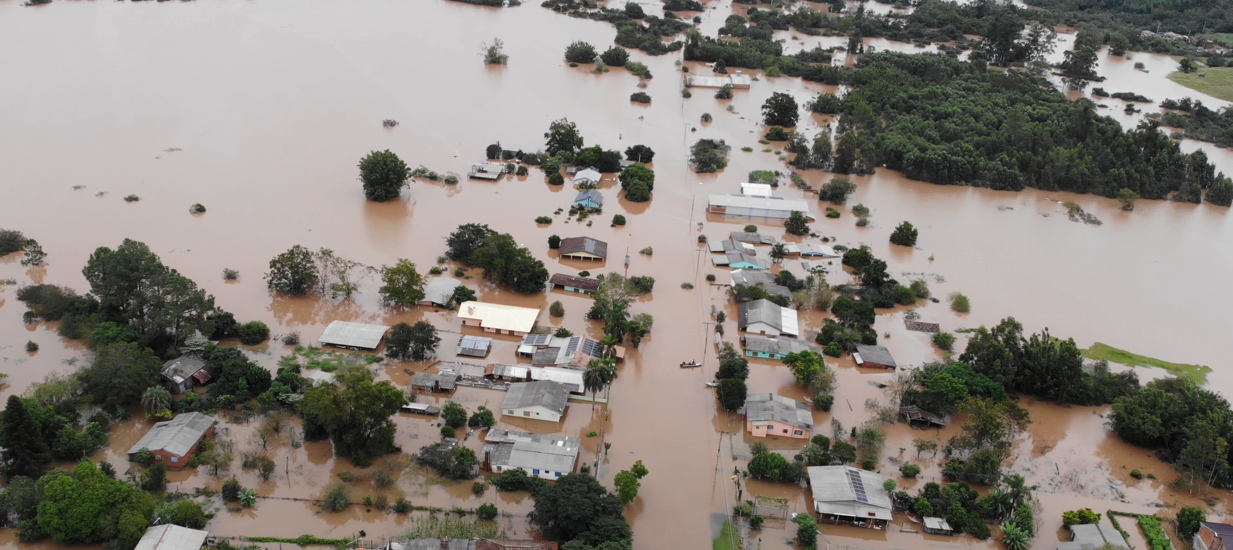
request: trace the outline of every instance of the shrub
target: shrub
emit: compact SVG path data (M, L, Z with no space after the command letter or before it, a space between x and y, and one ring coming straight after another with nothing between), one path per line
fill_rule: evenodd
M478 481L473 483L472 487L472 491L473 495L480 496L485 492L486 488L486 484L482 481Z
M1141 480L1144 476L1143 475L1140 471L1136 469L1137 470L1132 470L1129 475L1133 478L1137 480Z
M28 341L25 346L25 350L30 353L35 352L39 350L39 345L32 341Z
M475 512L477 517L482 520L491 520L497 517L498 511L495 505L491 503L485 503L476 508Z
M729 84L725 84L715 93L714 97L717 99L732 99L733 95L733 87Z
M629 58L629 52L623 48L616 46L612 46L600 55L600 59L607 65L617 67L625 66L625 65Z
M758 227L755 225L750 224L745 226L744 225L743 231L746 232L751 233L755 233L758 231Z
M712 173L727 167L726 158L731 148L722 140L701 139L691 147L690 163L697 173Z
M189 212L192 214L198 214L205 213L206 209L201 203L196 203L190 206Z
M643 79L651 79L653 76L646 65L638 62L630 61L625 64L625 68L630 72Z
M950 300L951 309L956 312L961 313L970 313L970 303L968 297L958 292L954 292L949 296Z
M630 101L640 103L647 104L651 103L651 97L647 93L643 92L637 92L630 95Z
M828 343L823 350L823 354L833 357L838 357L842 354L843 350L841 346L837 342L833 342Z
M700 118L701 123L708 123L712 122L713 118L711 114L707 113L703 113Z
M825 216L832 219L841 218L841 213L837 210L833 208L827 208Z
M858 203L859 204L853 206L851 210L852 214L859 217L866 217L870 215L870 211L869 208L862 204Z
M905 477L910 478L914 478L919 474L921 470L920 466L910 462L906 462L900 466L900 470L901 474Z
M831 202L835 204L843 204L847 199L856 189L856 185L849 180L846 176L836 175L819 189L819 200Z
M549 312L552 317L560 318L565 315L565 310L563 304L559 301L555 301L550 305Z
M373 151L359 161L360 176L365 196L369 200L382 202L397 198L401 189L411 176L411 170L397 155L388 150L382 151Z
M943 331L935 333L932 337L932 342L939 347L939 348L948 352L952 351L956 338L953 334Z
M413 508L411 502L404 498L400 498L394 502L393 508L394 512L401 514L405 514L410 512Z
M258 321L249 321L251 322L241 324L236 327L237 334L241 342L246 345L256 345L266 341L269 337L270 332L268 327L265 323Z
M240 494L243 488L236 478L233 477L224 482L221 489L221 495L223 500L227 502L235 502L239 500Z
M126 196L122 199L126 202L136 202L141 200L140 197L134 194L131 194Z
M467 423L468 416L464 407L456 402L451 401L443 406L441 413L441 418L448 427L458 428L463 426Z
M1070 526L1080 524L1096 524L1100 522L1101 514L1093 512L1090 508L1084 508L1078 510L1066 511L1062 514L1064 526Z
M516 176L527 176L529 172L525 165L519 165L516 170Z
M441 427L440 431L441 435L445 438L453 438L457 435L454 427L448 426Z
M709 282L715 282L717 277L713 274L707 274L705 279Z
M1176 519L1176 527L1178 535L1182 540L1190 541L1200 528L1200 524L1206 520L1204 512L1197 508L1185 506L1179 510Z
M331 512L340 512L349 505L350 490L344 483L339 483L332 486L327 492L321 504L322 508Z
M855 225L859 227L863 227L868 226L869 222L868 218L863 217L859 217L855 223Z
M648 246L640 250L640 254L646 255L650 256L653 255L653 248Z
M560 249L561 238L557 235L553 234L548 239L548 245L550 249Z
M0 229L0 257L20 250L24 247L27 240L23 234L19 231Z
M581 41L575 41L568 46L565 51L564 57L567 62L574 63L591 63L595 61L597 57L597 53L594 47L588 43Z
M485 51L484 60L485 64L506 64L508 60L509 56L503 53L503 41L499 38L494 38L492 45L484 44L483 46Z
M561 173L557 172L553 172L548 175L547 181L551 185L564 185L564 178Z
M613 217L612 226L624 226L626 223L626 218L622 215L618 214Z
M282 336L281 341L284 345L291 346L298 345L300 342L300 333L297 331L294 331Z
M769 141L788 141L791 137L791 133L787 131L781 126L771 126L765 135L765 139Z
M755 530L760 530L764 524L764 520L763 516L758 515L754 515L749 518L749 525L750 529Z
M694 287L695 286L691 283L687 282L684 282L680 285L682 289L693 289Z
M890 237L890 243L898 245L911 247L916 244L918 231L910 222L904 221L893 232Z
M829 412L833 406L834 400L834 395L820 395L814 397L812 400L813 405L818 409L824 412Z
M927 284L924 280L916 280L911 283L909 287L918 298L924 299L930 297L930 291Z
M239 276L239 272L236 270L225 268L222 275L225 280L237 280Z
M535 219L536 224L551 224L553 220L550 216L540 216Z

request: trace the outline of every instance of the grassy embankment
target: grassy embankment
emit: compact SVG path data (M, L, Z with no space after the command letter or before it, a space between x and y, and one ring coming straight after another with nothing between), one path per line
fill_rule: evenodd
M713 550L739 550L741 547L740 537L735 528L734 524L730 520L726 520L722 526L718 538L715 539L712 546Z
M1186 378L1200 385L1205 384L1207 374L1211 372L1211 368L1201 365L1173 363L1128 352L1097 342L1087 349L1079 351L1083 357L1092 360L1104 360L1133 367L1154 367L1163 369L1179 377Z
M1233 101L1233 67L1212 68L1201 69L1197 72L1191 73L1174 72L1168 75L1168 79L1204 94L1228 101ZM1207 74L1200 78L1199 74Z

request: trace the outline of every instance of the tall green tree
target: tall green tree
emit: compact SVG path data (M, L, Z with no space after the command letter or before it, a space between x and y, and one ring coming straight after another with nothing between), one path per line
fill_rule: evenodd
M37 523L42 530L59 544L83 543L91 544L114 540L119 541L119 547L130 547L136 543L149 525L154 509L154 497L123 482L106 476L91 462L83 461L71 471L55 470L38 481L43 487L43 501L38 505Z
M609 493L595 478L585 474L570 473L560 478L555 484L549 485L534 494L534 507L527 519L549 539L564 541L579 540L593 546L612 541L632 541L632 533L622 516L623 506L618 496Z
M792 211L789 216L785 221L785 230L788 234L800 236L808 235L810 231L807 217L803 212L797 211Z
M554 156L560 152L564 151L572 153L584 147L584 139L578 131L575 123L571 122L567 119L563 118L550 123L549 131L544 134L546 151L550 155ZM592 47L591 53L592 61L594 57L594 51Z
M169 391L161 385L156 385L146 389L141 398L141 403L144 411L147 416L159 416L165 413L169 414L172 401L172 397Z
M94 399L95 404L110 409L127 406L139 403L145 389L160 384L161 363L151 350L134 343L114 343L97 349L91 365L82 371L80 377L84 392Z
M3 448L0 452L0 457L3 461L3 471L6 481L16 476L38 477L42 471L43 466L51 462L51 457L38 425L30 415L24 402L16 395L10 394L3 415Z
M401 189L407 182L411 175L411 170L397 155L387 149L383 151L372 151L361 159L358 165L360 172L359 178L362 183L365 196L368 200L382 202L397 198Z
M789 94L778 92L774 92L764 103L762 107L763 121L767 126L795 127L799 118L799 106L793 97Z
M308 249L300 245L296 245L284 252L269 261L269 270L265 275L268 287L273 290L296 296L305 295L316 290L321 279L316 269L313 253Z
M424 298L424 280L417 270L415 264L405 259L399 259L393 267L382 266L381 275L383 284L379 291L384 304L407 308L411 307Z
M447 247L446 256L450 259L470 265L472 254L484 245L486 239L497 233L485 224L467 223L461 225L447 237Z
M638 490L640 486L640 481L634 474L627 470L622 470L615 475L614 480L614 484L617 490L617 494L621 502L627 504L633 501L637 496Z
M310 431L307 424L312 423L324 430L330 437L337 455L350 458L358 464L365 464L373 458L393 451L395 427L390 418L407 401L402 392L388 381L375 382L373 373L361 366L343 368L334 374L337 385L327 384L314 386L306 391L298 406L299 411L304 415L305 432Z
M548 272L542 261L535 258L528 249L519 246L512 236L508 234L489 235L480 247L470 255L469 264L484 269L483 278L488 281L502 284L517 292L529 294L543 291L549 276Z

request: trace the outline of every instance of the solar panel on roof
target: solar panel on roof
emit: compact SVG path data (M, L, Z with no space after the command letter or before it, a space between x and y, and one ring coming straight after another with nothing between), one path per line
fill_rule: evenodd
M528 345L541 346L549 343L551 335L547 334L530 334L523 338L523 344Z
M569 341L566 352L566 356L573 356L582 341L582 337L572 337Z
M592 357L600 357L602 348L599 342L589 339L585 339L583 342L583 353Z
M854 470L848 470L847 473L854 490L855 495L858 501L866 503L869 503L862 478L858 472Z

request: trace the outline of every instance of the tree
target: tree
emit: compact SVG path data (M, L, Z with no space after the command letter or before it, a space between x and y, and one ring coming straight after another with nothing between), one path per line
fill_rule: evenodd
M915 245L917 238L918 230L914 228L910 222L904 221L893 232L890 237L890 242L893 244L911 247Z
M564 117L551 123L549 131L544 134L546 141L546 151L549 155L554 156L563 151L573 153L584 147L584 140L578 131L576 125Z
M632 202L645 202L650 200L650 194L654 187L655 173L643 163L636 163L623 169L619 176L622 187L626 192L626 199Z
M1070 88L1080 90L1086 87L1088 80L1095 80L1099 78L1095 71L1098 59L1095 49L1076 45L1075 49L1064 52L1065 59L1059 66L1064 80Z
M332 440L336 455L350 458L357 464L367 463L369 459L393 451L395 427L390 418L407 401L402 392L388 381L374 382L374 375L364 366L346 367L334 373L337 385L329 384L318 385L306 390L297 407L304 417L305 433L322 428Z
M770 452L764 452L755 455L750 461L748 465L748 470L750 475L755 478L773 481L780 481L786 473L789 465L787 459L778 453Z
M10 394L0 424L3 428L2 437L3 448L0 452L0 458L3 462L3 471L6 481L16 476L24 476L37 479L43 466L51 462L51 457L39 426L29 412L23 400L16 395Z
M466 424L471 427L482 428L490 428L494 426L496 422L493 412L483 405L480 405L476 412L471 415Z
M625 65L629 58L629 54L627 50L618 46L612 46L600 55L601 61L606 65L616 67L621 67Z
M1117 198L1121 205L1122 210L1127 211L1133 211L1135 206L1135 201L1140 198L1138 194L1129 189L1123 188L1117 193Z
M387 340L387 348L386 353L388 357L404 360L423 361L433 356L440 341L436 328L431 324L425 321L421 321L409 326L404 323L397 324Z
M631 540L632 535L622 516L623 506L618 496L609 493L595 478L585 474L571 473L560 477L555 484L548 485L534 494L534 508L528 516L529 521L549 539L569 541L577 539L592 545L610 541Z
M691 147L690 163L697 173L712 173L721 170L727 166L726 158L730 148L724 140L701 139Z
M652 163L655 153L650 147L641 144L637 144L626 149L624 153L626 160L632 161L638 163ZM612 63L604 62L612 66Z
M1216 179L1208 190L1204 198L1208 203L1216 205L1228 207L1233 204L1233 179L1226 177Z
M725 342L718 356L719 362L719 367L716 376L717 379L724 379L733 378L743 380L747 379L749 375L749 371L748 362L744 355L729 342Z
M135 343L116 343L97 349L92 364L81 372L81 379L85 393L93 397L97 405L107 408L123 407L140 402L144 389L159 384L162 364L152 351Z
M200 504L189 498L183 498L173 503L167 522L192 529L202 529L206 524L209 519Z
M819 199L837 204L841 204L845 203L847 199L856 189L856 185L849 180L846 176L836 175L819 189Z
M643 19L645 15L644 11L640 5L635 2L627 2L624 9L626 16L631 19L638 20Z
M447 237L447 247L446 256L450 259L470 265L473 253L480 248L488 237L497 234L485 224L468 223L461 225Z
M863 328L872 326L876 315L873 305L867 302L855 300L845 295L841 295L835 299L830 310L841 326L852 328Z
M632 502L636 498L640 484L639 479L633 474L626 470L621 470L614 478L614 484L617 490L617 494L621 502L625 504Z
M350 505L350 489L343 483L338 483L330 487L326 493L321 504L322 508L328 511L338 513Z
M36 521L40 529L59 544L81 543L90 544L119 539L121 547L134 545L149 525L148 518L152 517L154 509L154 497L123 482L106 477L92 462L83 461L71 471L57 470L43 477L38 483L43 486L43 499L39 505Z
M316 269L313 252L300 245L296 245L269 261L269 271L265 276L268 288L294 296L305 295L317 289L319 281L319 275Z
M1031 535L1012 522L1004 522L1002 525L1002 541L1006 546L1008 550L1027 550L1031 544Z
M1184 506L1177 512L1177 535L1183 540L1191 540L1200 528L1200 523L1207 521L1203 511L1194 507Z
M597 53L594 47L588 43L580 41L575 41L566 48L564 56L565 60L570 63L591 63L595 61L597 57Z
M1182 59L1179 63L1179 71L1186 73L1192 73L1197 71L1197 65L1191 57L1187 56Z
M792 211L789 217L785 221L785 229L788 234L801 236L808 235L810 231L808 224L808 220L804 213L799 211Z
M802 351L788 354L782 358L782 362L791 370L798 384L805 387L809 387L815 376L819 373L826 369L826 367L823 357L818 353L810 351Z
M471 254L470 265L484 269L483 278L488 281L502 284L517 292L530 294L543 291L549 277L548 272L542 261L535 258L528 249L517 244L513 237L508 234L490 235L484 240L484 244Z
M46 254L38 242L33 239L26 239L25 243L22 245L23 257L19 264L28 267L41 265L46 257Z
M399 259L393 267L382 266L381 275L383 286L378 290L384 304L406 308L410 308L424 298L424 280L417 271L415 264L405 259Z
M499 38L494 38L491 45L486 44L482 45L484 52L484 60L485 64L506 64L508 60L509 56L503 53L503 41Z
M788 94L775 91L764 103L762 107L763 121L768 126L796 127L799 116L798 105L794 98Z
M402 187L405 186L411 175L411 170L397 155L388 150L382 151L373 151L359 161L360 174L359 178L363 185L365 197L369 200L382 202L397 198Z
M264 323L259 321L250 321L250 322L237 325L235 331L242 344L249 345L257 345L267 340L270 333L268 326Z
M452 299L455 304L460 304L472 301L476 301L477 297L474 290L461 285L455 288Z
M1097 524L1100 522L1101 514L1095 512L1088 508L1063 512L1063 525L1068 526L1079 524Z
M797 534L797 543L801 548L816 548L818 534L817 523L811 514L806 513L797 514L793 521L798 525Z
M747 394L747 388L744 380L736 378L720 379L717 395L720 402L726 411L735 411L744 406Z
M451 401L442 408L441 417L447 426L454 428L460 428L467 424L468 416L466 410L461 404Z
M141 401L144 411L147 416L170 418L170 409L172 402L172 397L169 391L165 388L161 386L151 386L142 394Z

